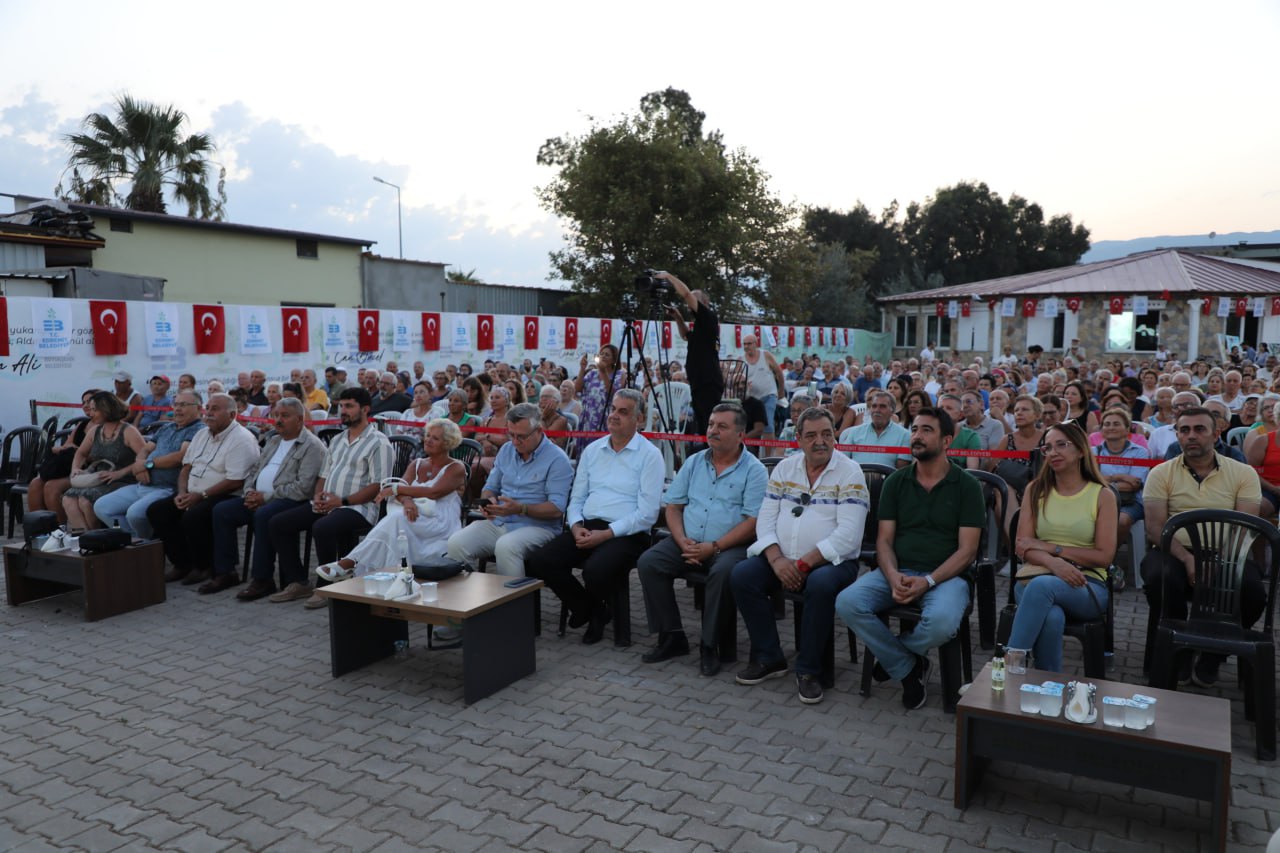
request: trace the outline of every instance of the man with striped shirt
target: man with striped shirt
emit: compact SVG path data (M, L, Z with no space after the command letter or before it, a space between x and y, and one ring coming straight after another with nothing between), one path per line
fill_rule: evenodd
M387 438L369 423L370 396L364 388L350 387L339 394L339 416L345 431L332 439L311 502L278 514L270 526L274 549L277 555L282 591L269 597L276 603L306 598L307 609L323 607L326 600L313 593L308 581L308 570L299 557L299 535L311 529L318 562L322 565L336 560L356 546L359 537L370 530L378 519L378 507L374 500L380 490L382 480L393 474L394 453Z

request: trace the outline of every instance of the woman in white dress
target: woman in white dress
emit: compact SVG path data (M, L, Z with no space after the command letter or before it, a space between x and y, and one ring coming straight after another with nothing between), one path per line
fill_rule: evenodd
M399 566L398 536L406 535L410 564L417 563L445 554L448 538L461 528L461 492L466 480L465 465L449 456L449 452L460 445L461 434L456 424L443 418L426 423L423 440L425 456L411 463L404 476L408 484L382 489L376 500L387 500L387 514L345 558L319 567L318 574L327 581L338 581ZM427 516L420 512L414 499L425 497L435 500L434 512Z

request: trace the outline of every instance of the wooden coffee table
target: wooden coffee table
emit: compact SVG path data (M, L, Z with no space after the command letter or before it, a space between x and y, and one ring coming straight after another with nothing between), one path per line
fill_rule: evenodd
M464 693L466 705L486 697L535 671L536 592L544 586L540 580L512 589L504 586L508 576L471 572L438 584L438 600L427 604L416 602L392 602L364 594L364 579L357 578L316 589L317 594L330 600L330 628L332 673L334 678L394 654L396 641L408 639L408 621L436 625L461 625Z
M1218 850L1225 849L1231 781L1231 736L1230 703L1225 699L1150 688L1146 686L1087 679L1097 686L1098 718L1092 725L1075 724L1061 716L1053 718L1021 713L1019 691L1022 684L1070 680L1062 674L1029 670L1026 675L1009 675L1004 692L992 691L989 664L980 672L958 704L956 714L955 807L965 809L990 760L1001 760L1210 801ZM1102 721L1102 697L1111 696L1129 698L1136 692L1157 698L1156 724L1143 731L1106 726Z
M4 557L7 601L11 606L83 589L85 621L95 621L166 601L163 546L159 541L142 541L124 549L88 556L69 550L49 552L29 551L23 546L4 546Z

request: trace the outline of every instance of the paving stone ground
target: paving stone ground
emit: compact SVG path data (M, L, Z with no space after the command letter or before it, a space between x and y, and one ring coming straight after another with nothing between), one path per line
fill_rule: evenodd
M389 660L337 679L330 678L327 613L291 604L238 603L231 592L199 597L191 587L169 585L166 603L95 623L84 623L78 593L0 612L0 850L153 850L211 851L442 850L842 851L867 849L1059 851L1212 849L1205 803L996 763L967 811L952 807L954 719L941 711L936 670L925 710L904 713L895 684L861 697L843 633L837 635L837 684L820 706L801 706L790 677L748 689L734 684L731 670L704 680L692 658L645 666L643 605L633 576L634 647L581 646L579 632L556 638L557 602L545 594L536 674L468 708L462 703L459 650L427 651L425 626L410 625L410 660ZM1234 744L1230 850L1260 850L1280 824L1280 770L1254 758L1254 739L1228 664L1218 694L1232 699ZM1119 597L1114 677L1138 685L1147 606L1132 589ZM697 625L690 592L681 591L687 625ZM1069 641L1066 669L1079 672L1079 649ZM986 660L974 637L975 667ZM790 654L790 624L780 631Z

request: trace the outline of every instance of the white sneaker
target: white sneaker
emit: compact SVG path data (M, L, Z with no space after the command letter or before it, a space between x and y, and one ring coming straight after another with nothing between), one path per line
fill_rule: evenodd
M354 576L352 571L342 567L339 562L332 562L320 566L317 570L317 575L324 580L333 583L343 581L351 578Z

